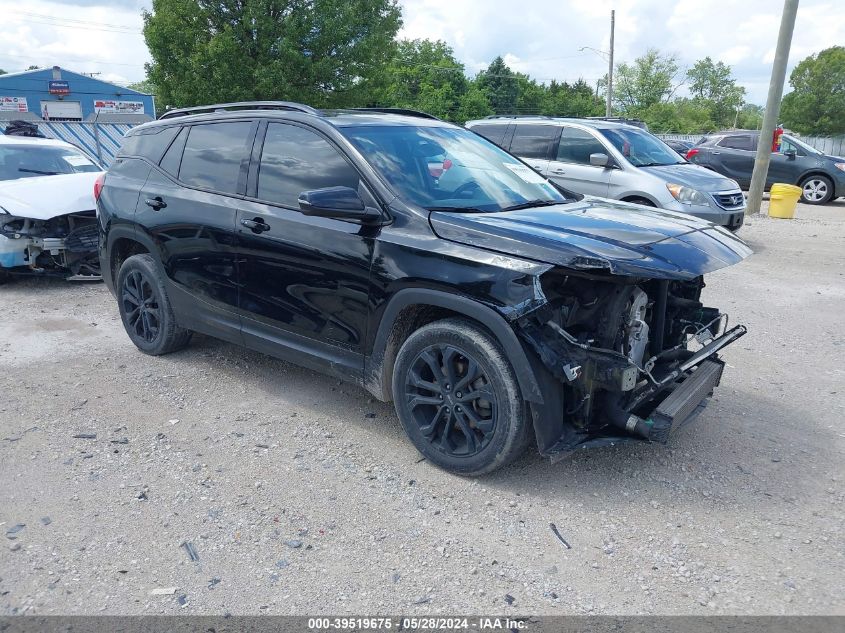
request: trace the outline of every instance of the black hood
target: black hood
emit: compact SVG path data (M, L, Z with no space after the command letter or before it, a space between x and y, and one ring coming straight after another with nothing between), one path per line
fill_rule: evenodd
M433 229L441 238L506 254L576 269L607 269L613 274L668 279L690 279L739 262L752 253L751 249L740 239L721 227L688 215L602 199L585 197L582 201L515 211L483 213L432 212L430 218Z

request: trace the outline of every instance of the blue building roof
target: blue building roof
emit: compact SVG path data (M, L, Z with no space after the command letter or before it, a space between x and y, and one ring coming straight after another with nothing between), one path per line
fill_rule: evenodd
M43 120L90 120L108 115L109 119L133 116L137 122L138 117L149 119L155 118L155 106L153 96L92 77L57 67L0 75L0 118L39 118Z

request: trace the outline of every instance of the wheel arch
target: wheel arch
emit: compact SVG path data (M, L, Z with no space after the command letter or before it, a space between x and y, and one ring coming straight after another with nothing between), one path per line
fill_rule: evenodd
M113 227L107 232L106 247L101 253L101 259L105 259L105 262L101 261L100 268L107 287L113 292L117 279L117 274L120 269L120 265L130 257L139 253L154 253L153 244L135 231L133 227Z
M796 185L799 185L804 181L809 178L815 176L822 176L833 184L835 185L835 181L834 176L828 173L821 169L817 168L812 168L801 174L797 180Z
M658 208L661 206L659 202L655 200L652 196L644 193L631 193L633 194L628 194L618 200L623 202L636 203L641 200L647 201L651 204Z
M368 390L383 401L392 401L391 380L397 353L407 334L430 322L452 316L464 317L484 327L498 342L513 366L524 400L534 403L543 403L542 393L525 350L514 332L505 319L491 308L468 297L431 289L409 288L398 291L390 300L384 310L373 339L372 351L365 359L364 383Z

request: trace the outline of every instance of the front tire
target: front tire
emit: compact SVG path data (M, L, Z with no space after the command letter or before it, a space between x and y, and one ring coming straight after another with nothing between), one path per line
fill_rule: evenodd
M120 267L117 282L117 295L120 315L125 329L130 338L139 350L149 355L161 355L184 348L190 340L191 332L178 326L165 290L164 285L153 258L148 254L138 254L127 258Z
M624 200L624 202L628 202L630 203L653 208L657 206L654 203L647 199L639 197L635 197Z
M818 205L828 203L833 197L834 189L832 181L825 176L819 175L813 175L803 180L800 185L802 189L801 201L810 204Z
M444 319L427 325L412 333L398 351L392 383L396 411L404 429L414 445L427 459L444 470L464 476L476 476L489 473L511 462L523 452L531 438L528 410L522 398L513 368L496 340L479 326L462 319Z

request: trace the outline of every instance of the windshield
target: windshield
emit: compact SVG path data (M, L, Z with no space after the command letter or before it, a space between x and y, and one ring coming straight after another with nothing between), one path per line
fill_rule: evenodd
M599 130L623 155L631 164L637 167L678 164L687 162L679 157L679 155L659 139L651 134L635 128L613 128Z
M784 134L781 138L786 140L790 143L800 148L806 152L811 155L819 155L824 153L821 151L793 137Z
M538 206L569 201L545 179L523 163L474 133L461 128L416 126L362 126L342 129L344 134L384 178L400 197L430 210L479 211L501 211L523 206Z
M0 180L7 180L48 175L67 174L83 172L98 172L100 168L81 152L73 148L50 146L38 146L34 145L0 145Z

